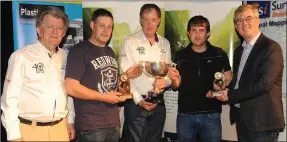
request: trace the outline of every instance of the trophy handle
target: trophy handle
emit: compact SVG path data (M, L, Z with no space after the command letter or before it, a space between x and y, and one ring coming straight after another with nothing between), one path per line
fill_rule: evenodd
M145 75L149 77L154 78L154 76L150 75L146 70L146 62L144 61L139 61L140 66L142 71Z
M176 63L172 63L171 62L170 67L175 68L176 68L177 64Z

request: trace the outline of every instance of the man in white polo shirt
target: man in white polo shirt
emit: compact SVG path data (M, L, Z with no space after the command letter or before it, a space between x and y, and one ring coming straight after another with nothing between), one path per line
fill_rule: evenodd
M74 115L72 99L67 96L64 89L64 78L66 62L66 52L58 47L68 28L68 19L66 14L60 9L56 7L49 7L36 18L36 29L38 36L38 41L14 52L10 57L1 100L1 108L3 112L1 117L3 125L6 129L7 133L7 139L10 141L68 141L74 138L75 132L73 127L74 119ZM65 119L68 114L67 120Z
M164 88L169 86L174 79L169 79L168 77L154 80L156 79L146 76L145 74L141 74L138 78L131 80L131 92L133 95L133 100L127 101L124 108L125 120L123 131L122 141L127 142L137 142L141 141L148 142L156 142L160 140L165 120L166 112L165 106L163 102L163 94L159 94L157 97L162 100L158 103L150 102L145 99L148 94L148 91L153 90L153 88ZM160 23L161 12L159 7L154 4L145 4L141 7L140 14L140 23L142 27L142 30L127 37L123 44L121 48L120 55L120 67L123 72L128 70L131 66L136 66L142 61L153 61L157 62L161 61L171 63L170 43L167 40L156 33ZM176 69L171 69L171 72L176 71Z

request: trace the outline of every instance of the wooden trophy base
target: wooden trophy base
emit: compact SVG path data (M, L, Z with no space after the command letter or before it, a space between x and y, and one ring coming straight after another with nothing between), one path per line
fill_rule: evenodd
M121 101L126 101L128 99L132 99L133 97L131 93L126 93L118 96L123 100Z

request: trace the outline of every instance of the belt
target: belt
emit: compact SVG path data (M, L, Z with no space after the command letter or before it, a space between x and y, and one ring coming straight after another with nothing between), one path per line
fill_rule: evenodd
M59 119L61 120L57 120L52 122L36 122L36 126L53 126L57 124L63 120L63 118ZM21 123L29 125L32 125L33 121L29 120L19 117L18 117Z
M163 94L158 94L157 97L154 98L158 101L156 101L152 103L157 103L159 105L164 105L164 101ZM146 95L142 95L143 98L145 99L147 96ZM146 99L146 101L147 101L147 100Z
M178 111L179 113L188 114L207 114L216 113L220 113L220 111L214 110L210 111L202 111L188 112L184 112Z

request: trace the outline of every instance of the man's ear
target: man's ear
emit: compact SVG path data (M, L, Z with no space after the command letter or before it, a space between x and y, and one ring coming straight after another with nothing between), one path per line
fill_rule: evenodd
M38 38L40 37L41 33L41 31L39 27L36 27L36 30Z
M140 18L139 22L142 28L142 20Z
M159 27L161 22L161 20L160 18L157 26L158 27Z
M207 40L210 36L210 32L208 32L207 35Z
M64 32L62 37L65 37L67 31L65 31L65 34Z
M90 29L93 29L95 24L94 21L90 21Z
M189 31L187 31L187 35L190 40L190 35Z

